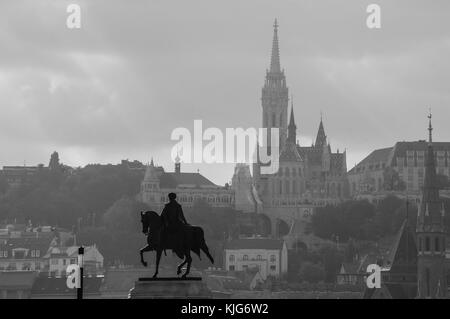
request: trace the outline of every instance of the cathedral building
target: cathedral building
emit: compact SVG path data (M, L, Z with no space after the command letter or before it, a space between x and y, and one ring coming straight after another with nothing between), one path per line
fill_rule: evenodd
M290 112L288 112L289 100L289 93L284 72L281 68L280 61L277 20L275 20L270 68L266 73L266 77L262 92L262 127L267 129L267 145L269 152L272 151L270 128L278 128L280 141L279 171L275 174L261 174L261 164L257 162L253 166L253 177L258 199L264 207L296 207L309 204L316 205L323 205L329 203L337 203L346 197L347 182L346 151L333 153L327 139L322 118L320 122L316 140L311 146L301 146L297 141L297 127L294 115L294 108L292 100Z

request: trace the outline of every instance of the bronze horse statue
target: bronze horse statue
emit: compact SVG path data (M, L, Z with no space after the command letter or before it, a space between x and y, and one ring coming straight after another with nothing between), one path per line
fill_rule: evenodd
M173 244L170 240L163 242L161 234L163 227L160 215L153 211L141 212L142 231L147 237L147 245L140 250L141 263L147 268L147 263L144 259L143 254L145 252L156 250L156 266L153 278L156 278L158 274L158 270L162 252L169 248L181 259L185 260L177 266L177 275L180 275L182 271L182 267L187 264L186 272L182 276L182 278L186 278L190 271L192 260L190 253L192 251L200 257L200 251L202 250L214 265L214 260L210 253L205 241L203 229L201 227L188 225L184 226L182 232L178 235L182 237L182 241L183 245L178 247Z

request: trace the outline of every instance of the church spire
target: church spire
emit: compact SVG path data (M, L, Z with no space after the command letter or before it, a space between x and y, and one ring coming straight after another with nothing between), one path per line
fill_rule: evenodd
M321 117L318 131L315 143L315 147L323 147L325 144L326 146L326 137L323 123L322 116L321 114Z
M418 298L436 298L445 297L446 291L440 289L440 282L444 282L445 278L444 274L445 264L446 238L444 222L444 216L439 191L440 187L437 177L434 150L432 140L432 126L431 119L432 117L431 112L428 116L429 122L428 128L429 134L429 141L428 145L423 186L416 231L419 244L418 259L418 278L421 284L418 294Z
M273 73L277 73L281 72L280 59L279 49L278 36L278 25L277 20L276 18L273 26L274 28L273 39L272 50L271 59L270 72Z
M293 106L293 99L291 96L291 110L289 123L288 128L288 134L287 141L295 144L296 142L296 127L294 115Z
M432 117L431 109L430 108L430 112L428 116L429 122L429 129L428 127L429 135L429 144L433 143L432 142L432 130L433 130L431 121Z

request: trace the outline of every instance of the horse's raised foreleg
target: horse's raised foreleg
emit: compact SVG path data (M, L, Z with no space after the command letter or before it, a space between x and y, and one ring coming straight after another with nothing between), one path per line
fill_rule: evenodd
M190 272L191 265L192 261L192 258L190 254L190 253L189 249L188 252L186 254L187 269L186 271L182 276L182 278L186 278L187 276Z
M151 249L150 245L148 245L146 246L141 249L140 250L140 254L141 262L145 268L146 266L147 268L147 263L144 259L144 252L150 251Z
M162 253L162 250L161 249L157 249L156 256L156 263L155 272L153 276L153 278L156 278L158 274L159 265Z

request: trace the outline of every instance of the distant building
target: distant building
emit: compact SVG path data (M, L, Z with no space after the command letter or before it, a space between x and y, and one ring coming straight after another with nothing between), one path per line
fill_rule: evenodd
M77 264L78 252L78 246L62 247L59 246L55 247L51 247L44 257L50 261L48 261L49 267L48 272L55 276L65 276L66 272L67 266L71 264ZM84 249L83 267L85 275L99 274L103 274L104 258L95 245L91 246L85 246Z
M349 171L348 176L351 196L355 198L382 198L388 193L406 194L419 200L421 188L424 184L426 156L428 144L425 140L411 142L398 142L392 147L375 150ZM436 173L450 177L450 142L433 142L433 146L436 166Z
M321 117L315 142L310 145L300 145L297 141L297 127L294 116L293 102L291 98L290 116L288 119L289 95L284 71L281 67L278 38L278 24L275 20L272 47L270 67L267 71L261 97L262 113L262 127L268 129L266 146L270 151L272 147L270 132L273 127L279 129L279 139L280 151L278 172L271 174L262 173L263 164L258 162L253 165L253 177L258 196L266 210L282 209L289 211L306 203L313 203L320 205L339 202L346 197L347 181L346 152L333 152L326 134L323 122Z
M44 165L42 164L36 166L4 166L0 173L6 181L10 187L17 187L23 184L29 183L39 170L45 169Z
M39 233L36 233L38 237L24 237L4 239L0 239L0 270L13 271L21 270L44 271L48 268L48 260L44 257L52 244L55 245L55 237L51 236L45 236L39 237Z
M288 255L286 243L282 240L276 239L262 238L254 237L252 238L243 238L231 240L226 243L224 251L224 268L228 271L243 271L251 269L256 269L261 275L264 280L269 276L279 277L287 272L288 259Z
M403 224L395 240L386 269L382 272L381 283L381 288L365 289L364 298L423 299L435 299L446 298L448 287L447 277L448 269L448 261L446 261L446 250L447 236L444 224L445 212L439 193L440 186L437 177L437 171L440 161L441 167L447 167L447 158L439 160L439 155L434 148L435 144L432 139L431 115L429 115L429 139L426 145L426 152L420 160L424 175L421 182L422 190L418 213L415 234L406 220ZM413 163L417 164L417 158L412 157L409 161L414 171ZM435 143L439 146L443 144Z
M192 207L196 201L203 200L213 207L234 207L234 191L227 186L222 187L215 184L199 173L181 172L181 164L178 158L176 163L174 172L165 172L163 167L154 165L153 158L146 170L144 178L141 185L140 199L154 209L160 211L168 201L167 195L172 192L177 193L177 201L184 207Z

